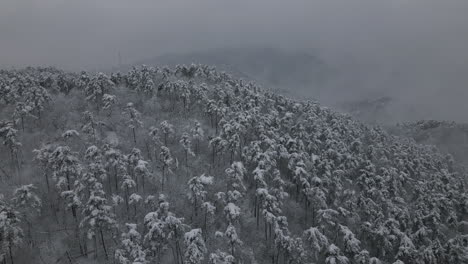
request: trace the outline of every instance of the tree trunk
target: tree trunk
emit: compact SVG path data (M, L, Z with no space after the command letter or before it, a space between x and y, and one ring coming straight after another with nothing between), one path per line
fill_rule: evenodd
M136 145L137 144L136 137L135 128L132 128L134 143L136 147Z
M142 180L142 190L144 196L145 193L145 175L144 174L141 176Z
M9 246L9 252L11 264L14 264L13 256L12 251L12 246L10 241L8 248Z
M212 163L214 167L215 164L215 148L213 145L212 150Z
M162 172L162 189L160 190L164 191L165 176L165 165L163 165Z
M98 257L98 245L97 238L96 234L94 234L94 238L95 254L95 259L99 258Z
M171 249L175 263L177 263L178 259L175 252L176 252L174 248L174 247L171 246Z
M153 161L151 153L148 142L147 141L146 139L145 141L145 145L148 157L149 157L150 161Z
M107 175L109 188L109 195L113 194L112 193L112 184L110 175Z
M50 192L50 187L49 180L47 172L44 172L44 175L46 180L47 190L49 194Z
M105 253L105 257L107 261L108 260L108 256L107 249L105 243L103 234L102 229L100 229L100 233L102 245Z
M207 227L207 215L208 213L206 209L204 218L204 222L203 233L204 231L207 235L208 234L206 229Z
M117 167L117 165L114 166L114 171L115 185L116 193L119 193L118 182Z
M128 187L126 187L125 192L125 199L127 214L128 220L129 218L129 205L128 196L129 190L128 192Z

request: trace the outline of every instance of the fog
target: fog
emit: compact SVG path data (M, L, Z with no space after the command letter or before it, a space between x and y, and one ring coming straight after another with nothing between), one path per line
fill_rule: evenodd
M239 0L235 1L215 0L160 1L152 0L82 0L78 1L60 0L0 0L0 68L21 67L27 65L52 65L71 70L109 68L118 65L119 52L123 63L130 63L168 53L177 53L226 47L261 45L293 51L308 52L321 58L340 73L327 87L329 92L320 95L320 99L329 104L340 101L390 95L397 99L398 107L394 107L394 114L402 119L415 118L430 118L468 121L468 63L468 1L458 0L303 0L280 1L276 0Z

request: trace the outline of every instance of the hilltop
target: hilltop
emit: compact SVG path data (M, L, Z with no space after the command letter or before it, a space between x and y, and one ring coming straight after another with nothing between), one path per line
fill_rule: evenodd
M143 65L163 67L166 66L173 67L184 64L189 65L193 63L197 64L210 65L215 66L219 72L223 71L230 74L235 78L241 78L245 80L253 80L259 85L281 91L281 93L291 96L300 93L303 95L317 95L325 88L325 84L329 81L336 72L325 61L318 57L308 53L300 52L292 52L276 48L272 48L259 46L248 46L239 48L223 48L206 51L166 54L150 59L143 60L133 64L126 65L116 69L122 71L129 71L133 66Z

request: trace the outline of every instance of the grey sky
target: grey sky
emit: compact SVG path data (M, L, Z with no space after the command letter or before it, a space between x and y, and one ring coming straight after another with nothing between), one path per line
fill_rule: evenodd
M384 89L392 89L415 97L420 96L420 102L435 97L449 104L458 100L460 108L468 89L468 1L460 0L185 0L0 0L0 67L32 65L54 65L71 69L87 68L92 69L115 66L119 50L125 63L129 63L169 52L183 52L228 46L232 47L251 44L264 45L302 51L313 51L326 61L343 68L350 79L343 79L343 86L355 79L356 85L374 92ZM447 97L444 87L449 87L451 97ZM420 87L431 92L422 94Z
M220 0L82 0L78 1L62 0L1 0L0 5L0 60L2 66L29 64L52 64L68 67L115 65L119 49L127 62L171 51L193 50L224 46L233 46L245 44L265 44L303 50L316 49L328 53L358 57L365 56L371 61L383 57L391 63L395 60L408 65L420 59L446 60L452 63L465 64L468 45L468 2L463 0L302 0L238 0L234 1Z

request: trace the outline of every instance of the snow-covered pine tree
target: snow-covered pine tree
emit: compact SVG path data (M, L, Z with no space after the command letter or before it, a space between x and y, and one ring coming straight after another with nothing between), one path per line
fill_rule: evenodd
M235 249L243 244L238 235L235 227L230 223L224 233L224 238L225 236L228 246L229 244L230 251L232 256L235 256Z
M0 261L6 262L6 257L8 253L10 260L11 264L14 264L14 248L21 245L23 237L24 237L23 230L20 226L21 221L19 217L19 213L15 209L4 202L2 197L0 197L0 232L1 236L0 243Z
M184 256L184 264L201 264L204 259L207 250L205 244L202 234L202 229L193 229L190 231L185 233L184 237L184 241L186 248Z
M32 184L27 184L29 185L24 185L17 188L13 192L13 196L11 200L16 209L22 214L22 219L26 222L27 226L27 238L30 245L33 245L32 228L33 222L32 222L34 215L38 213L41 210L42 202L38 195L36 193L37 188Z
M342 255L340 249L336 246L333 244L331 244L328 248L326 255L325 263L328 264L348 264L350 263L349 259L345 256Z
M114 214L111 212L112 208L111 206L107 204L107 200L101 183L97 181L95 181L93 186L91 186L89 199L83 209L83 218L80 224L80 228L85 228L87 232L88 239L94 239L95 247L95 256L98 257L98 235L100 238L102 247L104 251L105 257L108 260L108 252L105 240L105 232L113 232L116 227L116 222Z
M168 147L168 139L173 136L174 132L174 128L172 124L171 124L166 120L165 120L160 123L160 131L163 135L164 141L164 146Z
M190 191L188 195L189 200L193 204L195 217L198 216L198 208L201 204L205 202L207 193L208 192L204 189L208 186L213 184L213 177L203 174L201 175L192 177L188 182L188 186Z
M22 145L18 138L18 132L19 131L14 128L14 122L10 121L0 121L0 136L3 140L2 144L6 147L7 147L10 153L11 160L11 164L12 168L16 168L17 172L18 173L19 173L20 167L20 162L18 154Z
M309 245L312 249L312 253L315 261L318 261L320 255L324 250L328 248L329 244L329 240L328 239L325 235L321 233L319 229L315 227L312 227L304 231L305 241L307 241Z
M195 140L195 151L194 149L195 154L198 154L199 152L200 141L204 139L204 131L201 126L201 123L196 120L195 119L194 124L190 131L191 133L192 138Z
M191 143L190 137L188 133L183 133L179 142L184 150L184 154L185 162L186 167L188 168L188 155L195 156L195 155L191 148L192 148Z
M172 172L171 169L174 163L174 159L173 159L170 151L168 147L164 146L161 146L161 150L159 154L159 159L162 164L162 190L164 190L164 185L166 181L166 172Z
M143 126L143 122L141 120L141 113L137 111L133 103L129 102L126 106L123 114L127 115L128 118L127 123L128 126L132 131L134 143L136 146L137 140L136 135L136 131L138 128Z
M101 108L102 101L104 94L108 94L115 85L106 74L100 72L93 76L86 85L84 90L87 101L95 105L98 112Z
M138 215L137 214L137 212L138 204L142 201L143 197L136 193L134 193L129 196L129 205L133 205L134 207L134 216Z
M127 230L121 234L121 247L115 251L115 258L119 264L146 264L150 262L146 258L146 254L141 241L142 238L140 234L137 230L137 224L131 224L127 223L126 226Z
M235 262L235 258L231 255L226 253L219 250L218 250L215 252L210 254L209 261L208 263L211 264L234 264Z
M103 109L108 111L108 117L110 117L112 115L112 111L114 106L117 102L116 96L115 95L107 94L107 93L103 95L102 99Z
M99 123L95 118L91 111L86 111L84 112L83 113L83 120L84 122L82 128L81 128L83 132L92 138L95 143L97 144Z
M131 176L126 173L122 175L122 182L121 187L124 191L124 200L126 205L127 215L128 219L129 217L129 210L130 210L129 206L130 190L136 186L136 185L135 181L131 178Z
M36 118L32 113L33 110L31 106L28 105L23 102L17 102L13 114L13 119L14 117L16 123L20 123L21 125L22 130L24 133L25 128L24 121L26 117Z
M148 168L148 162L143 160L138 160L138 162L134 169L134 173L136 178L138 179L139 178L142 180L140 181L137 180L137 182L141 182L143 194L145 193L145 179L147 180L151 179L151 173Z
M242 162L232 162L231 167L226 169L225 172L227 174L228 178L227 185L227 189L238 190L236 191L244 192L246 191L246 187L243 183L244 176L245 178L246 170Z

